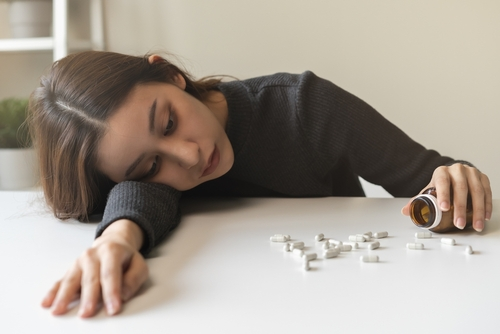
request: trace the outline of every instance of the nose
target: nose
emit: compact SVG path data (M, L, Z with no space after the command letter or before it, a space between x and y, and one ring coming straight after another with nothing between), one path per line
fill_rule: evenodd
M177 140L171 141L166 145L166 153L169 159L171 159L178 163L182 168L189 169L198 164L200 159L200 151L199 147L197 143L191 141L181 140Z

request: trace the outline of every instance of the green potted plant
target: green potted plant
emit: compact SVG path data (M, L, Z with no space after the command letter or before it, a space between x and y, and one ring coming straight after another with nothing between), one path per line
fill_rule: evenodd
M27 127L25 124L28 99L11 98L0 100L0 190L13 190L33 187L36 183L37 178L36 173L35 153L32 147Z

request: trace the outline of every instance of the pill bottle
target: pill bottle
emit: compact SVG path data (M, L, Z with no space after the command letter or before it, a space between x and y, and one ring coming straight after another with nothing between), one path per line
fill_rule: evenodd
M440 209L437 200L436 188L432 187L427 189L420 195L414 198L410 206L410 215L411 219L415 225L421 228L427 229L433 232L440 233L457 230L453 222L453 205L451 205L449 210L444 212ZM472 226L472 206L470 197L468 196L466 214L466 227ZM451 203L453 203L453 199L450 197Z

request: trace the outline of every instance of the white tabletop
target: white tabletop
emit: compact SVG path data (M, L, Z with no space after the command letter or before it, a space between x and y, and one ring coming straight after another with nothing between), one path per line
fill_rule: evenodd
M414 234L420 230L399 212L408 199L330 198L300 199L253 199L201 200L185 205L182 225L149 257L150 279L139 295L127 304L121 314L110 318L101 310L95 318L83 320L77 317L75 308L65 316L55 317L39 306L41 299L55 280L60 278L71 263L93 240L95 225L59 221L50 216L36 199L39 195L33 192L0 192L0 248L2 259L0 322L0 333L159 333L301 333L305 332L326 333L498 333L500 322L500 237L498 209L482 234L469 231L447 235L458 241L455 246L441 244L439 235L424 241L425 250L407 250L406 243L415 242ZM376 250L359 249L344 253L333 259L323 259L320 243L314 241L315 234L324 233L326 237L346 240L350 234L389 231L389 238L380 239L381 247ZM283 251L283 244L270 242L269 237L275 233L290 234L294 240L305 242L309 252L318 252L319 259L311 262L311 271L304 271L297 256ZM369 252L380 256L379 263L361 263L358 257ZM465 254L465 245L471 245L476 253L471 255ZM500 207L500 201L495 200L495 208Z

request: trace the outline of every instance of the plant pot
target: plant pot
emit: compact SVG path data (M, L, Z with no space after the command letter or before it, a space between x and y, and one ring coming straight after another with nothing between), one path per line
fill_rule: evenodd
M38 175L36 165L35 149L0 149L0 190L17 190L35 187L38 180Z
M52 0L15 0L10 3L9 12L9 20L12 39L13 38L47 37L51 35L52 19Z

